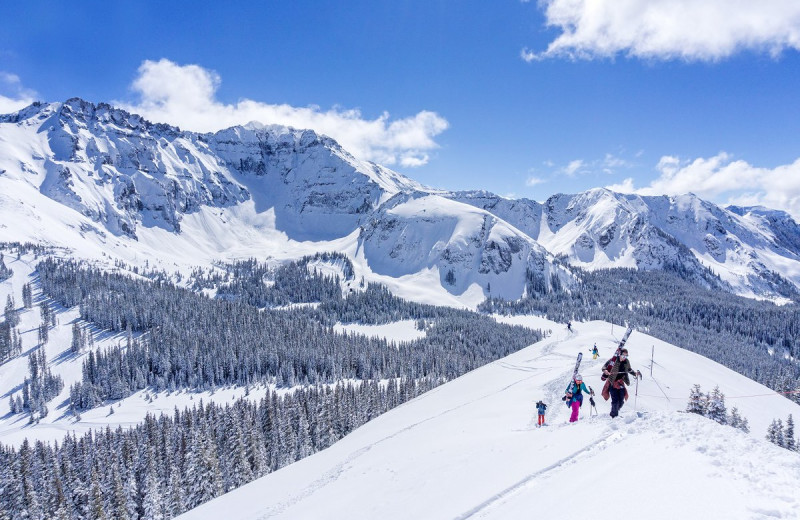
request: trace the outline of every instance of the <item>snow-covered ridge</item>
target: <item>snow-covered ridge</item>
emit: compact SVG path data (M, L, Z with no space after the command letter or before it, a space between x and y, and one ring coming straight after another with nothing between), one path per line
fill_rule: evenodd
M633 267L643 269L660 269L677 266L702 278L708 268L735 292L746 296L767 297L783 296L796 297L800 279L800 227L787 213L761 208L723 208L690 194L678 197L625 195L598 188L574 195L557 194L540 203L526 199L510 200L485 192L459 192L448 195L453 199L482 208L504 219L538 241L551 253L565 256L569 263L588 269L615 267Z
M329 250L346 252L356 264L357 276L383 283L403 297L429 303L474 306L487 297L520 298L533 277L548 285L553 275L568 283L569 275L553 260L556 255L581 268L633 267L643 269L679 268L701 281L718 283L741 295L763 298L797 298L800 284L800 228L789 215L763 208L723 208L691 195L679 197L643 197L596 189L574 195L556 194L543 203L525 199L513 200L482 191L452 192L431 189L379 165L356 159L330 138L311 131L253 123L207 134L186 132L101 103L96 105L76 98L62 103L36 103L14 114L0 116L0 241L38 242L72 248L77 256L96 258L106 254L132 263L155 262L171 269L247 257L270 257L278 261Z
M602 322L574 323L575 333L568 334L564 326L530 316L508 318L515 323L557 331L550 338L465 375L388 412L366 424L331 447L191 510L179 518L285 519L294 518L479 518L518 519L544 514L554 518L581 519L598 517L615 485L623 489L609 501L642 518L671 520L678 517L739 519L768 518L800 519L800 500L796 492L800 456L766 442L762 434L772 419L800 413L800 406L705 358L636 332L628 340L633 366L645 373L616 420L608 418L609 404L596 395L598 416L591 416L587 398L577 424L568 424L568 411L561 401L577 352L585 352L581 371L586 382L600 394L600 364L611 355L624 328ZM691 386L696 383L709 392L716 384L727 397L727 408L735 407L750 422L751 434L684 412ZM537 429L534 403L541 398L547 405L547 426ZM585 353L596 342L602 356L596 361ZM656 358L651 377L649 356L654 345Z

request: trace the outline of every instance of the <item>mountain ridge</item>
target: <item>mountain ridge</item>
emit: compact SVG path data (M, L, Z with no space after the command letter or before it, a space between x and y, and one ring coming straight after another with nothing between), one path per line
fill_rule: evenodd
M462 305L473 306L491 295L515 300L536 290L551 290L553 276L568 287L573 277L555 258L584 269L619 267L657 269L676 265L706 285L710 269L730 291L746 296L784 300L800 297L800 226L787 214L759 208L723 208L692 195L649 197L620 194L601 187L573 195L555 194L542 203L526 199L509 199L484 191L454 192L429 188L397 172L353 157L332 139L312 131L255 123L203 134L153 122L110 105L73 98L62 103L35 103L14 114L0 116L0 178L5 194L0 221L28 220L30 226L0 228L0 241L38 241L116 255L137 263L144 257L180 265L246 256L272 256L280 261L320 250L342 250L356 258L362 276L385 283L406 276L437 278L441 294Z

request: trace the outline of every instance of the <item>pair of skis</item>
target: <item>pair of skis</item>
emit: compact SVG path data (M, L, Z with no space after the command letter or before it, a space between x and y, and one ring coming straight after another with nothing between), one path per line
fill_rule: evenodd
M609 378L612 382L616 380L616 376L618 375L620 366L620 358L621 352L633 330L633 326L629 325L618 346L613 357L610 359L614 362L608 376L600 379L605 380Z
M569 381L574 381L579 369L582 360L583 354L581 351L577 356L576 363L573 371L571 380ZM597 411L593 397L594 393L593 389L589 386L590 396L590 406L591 404L590 412L591 416L591 409L594 408L596 414ZM569 383L567 387L569 389Z

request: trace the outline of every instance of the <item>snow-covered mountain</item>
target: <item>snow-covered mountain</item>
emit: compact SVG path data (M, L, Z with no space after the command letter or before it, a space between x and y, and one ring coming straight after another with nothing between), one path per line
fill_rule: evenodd
M399 279L420 278L423 285L439 287L431 296L395 287L403 297L473 306L489 294L518 299L533 278L547 288L554 274L567 284L569 276L564 268L553 264L553 257L529 237L488 212L444 198L401 175L373 163L358 161L331 139L307 130L252 124L209 134L198 134L147 122L138 116L101 104L72 99L64 103L36 104L0 120L0 241L41 242L70 248L79 256L113 256L135 263L149 262L182 267L241 257L295 258L315 251L338 250L351 254L360 277L389 284Z
M738 294L759 297L783 296L796 297L800 278L800 226L785 212L761 208L721 207L690 194L678 197L626 195L599 188L574 195L554 195L542 203L524 199L510 200L485 192L458 192L450 195L453 199L485 209L510 223L536 240L554 255L564 255L570 264L592 270L611 267L630 267L644 269L680 268L695 275L698 280L709 281L707 268Z
M570 277L554 256L582 268L633 267L645 269L680 268L705 284L719 283L742 295L771 298L796 296L800 282L800 226L785 213L758 208L722 208L691 195L679 197L643 197L596 189L575 195L554 195L544 202L508 199L486 192L448 192L427 188L402 175L375 164L356 159L331 139L309 131L253 123L203 135L148 121L108 105L72 99L64 103L34 104L16 113L0 117L0 241L39 242L69 248L76 256L118 258L137 265L147 262L173 270L244 257L289 259L319 251L340 250L353 258L358 278L381 282L403 297L426 302L474 306L489 295L516 299L533 287L546 291L555 277L568 285Z
M579 323L569 335L564 326L532 317L514 317L513 322L557 331L550 338L474 371L378 417L329 448L191 510L180 519L222 518L253 519L333 518L337 519L478 518L517 519L543 516L562 519L581 519L614 516L607 508L622 508L622 514L650 519L699 518L741 519L800 518L800 496L796 493L800 469L800 456L762 440L766 425L775 418L800 413L799 406L760 385L702 357L636 332L628 340L634 366L645 374L617 419L608 417L609 404L597 395L598 416L591 416L588 398L577 424L568 423L568 410L561 401L577 353L596 343L601 353L599 360L584 359L581 370L585 381L599 391L600 364L612 353L623 330L603 322ZM718 385L729 408L734 406L750 422L751 434L684 412L692 384L708 392ZM534 403L541 398L547 405L547 427L536 428ZM651 346L656 360L650 375Z

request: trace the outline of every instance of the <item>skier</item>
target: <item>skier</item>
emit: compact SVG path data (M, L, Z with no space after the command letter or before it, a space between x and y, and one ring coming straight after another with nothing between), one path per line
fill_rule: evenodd
M576 374L574 379L568 386L565 391L564 399L568 407L570 407L572 411L569 422L576 422L578 419L579 409L582 405L583 397L583 392L589 393L590 391L585 385L580 374Z
M591 352L593 356L593 359L597 359L599 355L599 352L597 347L595 343Z
M604 366L601 378L605 383L602 393L605 400L612 399L610 417L617 417L620 410L628 398L628 394L626 385L630 385L629 374L641 379L641 374L638 370L634 371L631 367L628 358L628 351L624 347L620 352L616 373L612 381L610 377L617 361L616 356L607 361Z
M568 321L567 326L569 332L572 332L572 328L571 321Z
M538 425L536 425L540 427L545 425L545 411L547 407L540 399L536 404L538 415Z

